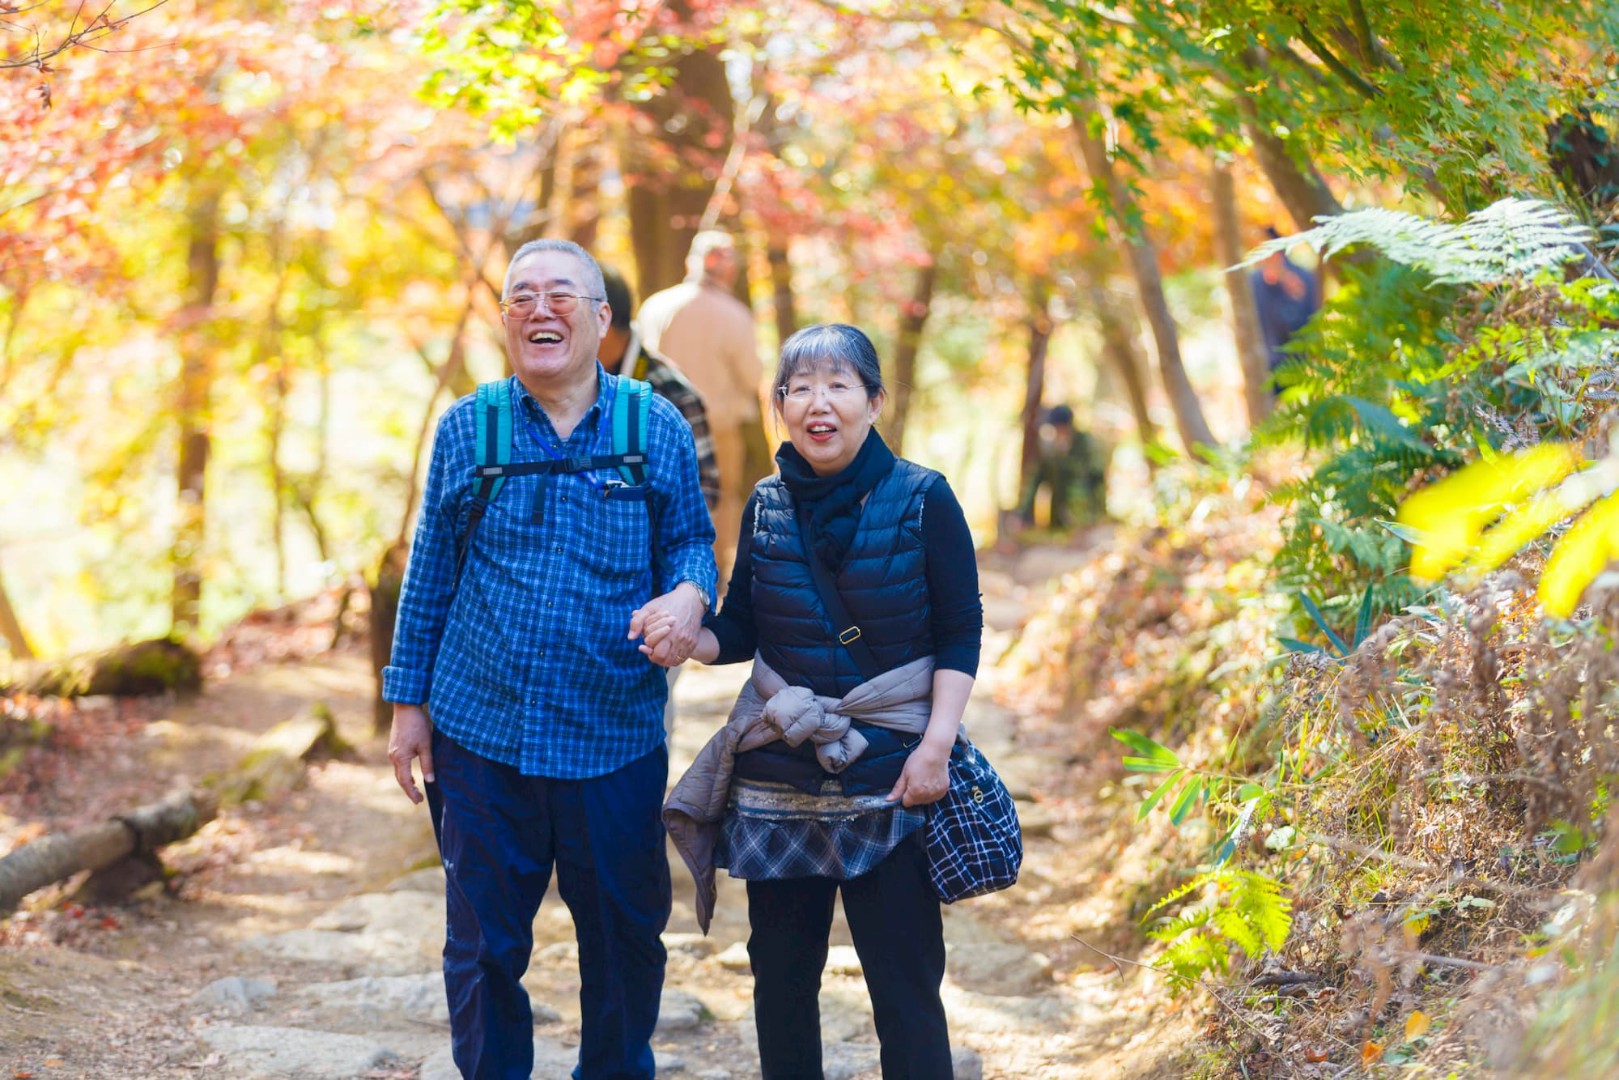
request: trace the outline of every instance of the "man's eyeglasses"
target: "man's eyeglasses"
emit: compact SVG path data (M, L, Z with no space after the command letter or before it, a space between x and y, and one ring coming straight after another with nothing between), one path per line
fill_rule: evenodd
M868 388L865 384L849 384L835 382L827 385L808 384L778 388L777 393L784 401L796 405L807 405L819 394L824 394L830 402L838 402L846 400L858 392L863 394Z
M501 301L502 310L510 317L525 318L535 310L536 305L542 302L549 313L558 316L572 315L582 301L602 302L601 298L558 291L551 291L542 293L518 293Z

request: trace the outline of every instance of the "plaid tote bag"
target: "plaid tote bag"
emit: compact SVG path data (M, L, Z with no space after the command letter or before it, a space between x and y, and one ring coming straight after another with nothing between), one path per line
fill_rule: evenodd
M925 838L931 883L940 900L947 904L1007 888L1016 882L1023 854L1021 830L1013 800L991 763L968 741L954 746L949 763L950 785L947 795L933 806Z

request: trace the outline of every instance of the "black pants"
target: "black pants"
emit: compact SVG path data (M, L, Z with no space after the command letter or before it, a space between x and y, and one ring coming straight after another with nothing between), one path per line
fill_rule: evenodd
M756 1025L764 1080L823 1080L818 995L827 954L835 898L841 886L845 913L872 1001L884 1080L951 1080L952 1069L947 1024L940 991L945 965L941 907L929 884L921 833L912 834L872 871L846 882L820 877L747 882L751 934L748 945L755 982Z

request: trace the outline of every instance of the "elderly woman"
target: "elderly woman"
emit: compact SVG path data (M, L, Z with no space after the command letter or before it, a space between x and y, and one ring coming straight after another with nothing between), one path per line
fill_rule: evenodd
M774 408L790 439L776 455L781 473L759 482L745 508L734 567L723 609L706 621L690 653L703 663L755 662L726 729L715 735L666 804L665 821L699 884L698 916L705 930L712 910L714 866L747 881L756 1021L763 1076L770 1080L822 1077L818 992L838 892L871 994L884 1078L949 1078L953 1069L940 991L945 961L940 902L931 887L924 844L929 805L946 795L949 759L978 664L983 620L972 541L960 506L942 475L894 456L874 427L886 398L876 351L866 335L850 325L806 327L784 342L774 386ZM662 662L680 658L654 652L667 635L661 624L647 627L643 650Z

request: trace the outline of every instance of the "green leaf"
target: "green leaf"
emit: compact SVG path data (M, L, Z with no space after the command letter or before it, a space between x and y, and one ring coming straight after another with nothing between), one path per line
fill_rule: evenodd
M1110 735L1136 752L1137 756L1124 758L1125 767L1135 771L1165 771L1180 765L1177 755L1170 749L1137 732L1110 727Z
M1236 802L1247 802L1262 797L1265 793L1264 788L1257 784L1249 782L1242 785L1238 790L1235 796Z
M1183 774L1182 770L1176 769L1166 780L1155 789L1141 805L1138 810L1137 821L1145 820L1144 819Z
M1284 636L1277 639L1290 652L1306 654L1327 654L1327 650L1317 645Z
M1205 780L1201 777L1196 777L1189 780L1179 794L1170 810L1170 819L1174 825L1179 826L1185 819L1203 792L1205 785Z
M1301 603L1312 620L1324 633L1328 639L1336 648L1339 656L1347 656L1350 650L1342 639L1327 623L1320 610L1307 594L1301 593L1297 594Z
M1365 591L1358 615L1353 640L1354 645L1357 649L1365 639L1369 630L1372 616L1374 591L1372 585L1368 585Z

